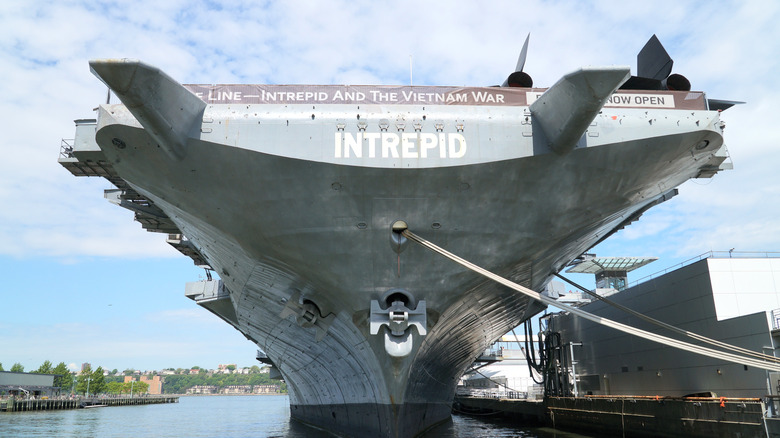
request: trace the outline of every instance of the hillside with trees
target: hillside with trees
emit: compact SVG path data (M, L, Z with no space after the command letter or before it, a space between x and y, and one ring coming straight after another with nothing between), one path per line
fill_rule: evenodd
M209 373L187 374L178 374L165 376L165 382L163 386L163 393L168 394L179 394L194 386L215 386L221 389L233 385L272 385L281 386L281 391L286 393L286 385L282 382L270 379L269 375L266 371L265 373L247 374L215 374Z
M196 366L188 369L178 368L169 368L160 372L143 372L127 369L121 372L115 369L107 373L101 366L93 370L89 364L85 364L84 369L78 373L71 372L65 363L61 362L55 366L47 359L39 368L31 373L54 374L54 387L60 388L60 393L93 394L139 394L147 392L149 387L148 383L139 381L141 375L149 376L160 375L163 379L163 394L182 394L194 386L211 386L221 390L230 386L242 386L271 385L279 387L281 393L287 393L286 383L278 380L272 380L267 369L254 366L239 370L235 365L220 365L220 370L209 370ZM14 363L10 372L24 372L24 367L19 363ZM125 376L132 376L134 381L124 382ZM0 371L4 371L1 362Z

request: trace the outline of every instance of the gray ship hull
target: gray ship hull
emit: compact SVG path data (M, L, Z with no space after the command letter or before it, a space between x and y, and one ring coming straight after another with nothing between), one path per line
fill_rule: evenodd
M544 307L506 288L491 283L398 237L390 227L401 219L418 234L463 257L530 288L539 289L568 262L657 203L671 196L674 188L689 178L715 173L724 158L718 114L711 111L618 109L600 114L579 145L566 155L552 152L530 134L533 124L521 123L528 107L443 107L434 120L432 108L418 105L357 106L353 105L242 105L223 103L205 107L197 134L188 135L181 155L166 153L158 132L145 126L123 105L101 105L94 137L102 159L128 188L150 201L186 238L201 262L205 261L222 279L188 286L188 295L255 342L289 385L292 417L318 427L351 436L413 436L448 418L458 378L477 356L496 339ZM383 143L388 118L391 133L401 116L419 134L448 135L457 141L430 146L432 160L422 160L422 145L415 150L404 143ZM393 332L392 293L403 294L410 324ZM70 157L83 163L89 153L76 147ZM388 312L390 322L377 329L382 312ZM367 133L375 135L377 143L373 156ZM618 130L618 123L637 126L629 132Z

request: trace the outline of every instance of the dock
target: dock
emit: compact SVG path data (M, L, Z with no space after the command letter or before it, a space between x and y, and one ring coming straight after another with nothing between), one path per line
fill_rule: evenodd
M631 396L546 397L540 400L479 397L457 395L455 401L453 411L460 414L481 416L492 415L510 419L520 425L552 427L556 429L603 436L634 437L684 437L688 438L737 437L775 438L780 436L780 418L767 415L775 409L759 398L696 398Z
M33 399L29 398L11 398L0 401L0 412L15 412L34 411L57 410L102 407L127 406L172 403L178 403L180 397L176 396L164 396L125 397L110 397L102 398L98 397L70 398Z

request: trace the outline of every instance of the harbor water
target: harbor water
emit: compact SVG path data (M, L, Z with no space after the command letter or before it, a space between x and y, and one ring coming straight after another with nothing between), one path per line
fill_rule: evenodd
M0 413L0 437L67 437L80 438L169 437L260 438L267 437L290 438L327 438L333 435L313 429L290 420L288 396L202 396L198 397L181 397L179 403L168 404L51 411ZM542 428L524 428L505 422L495 422L490 419L454 415L452 422L447 423L426 434L424 438L477 437L575 438L583 436Z

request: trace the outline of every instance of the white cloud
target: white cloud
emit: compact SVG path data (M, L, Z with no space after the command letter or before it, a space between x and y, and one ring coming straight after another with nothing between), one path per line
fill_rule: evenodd
M164 236L144 232L131 214L101 199L107 182L75 178L56 164L61 138L73 137L73 119L93 116L92 109L105 99L105 87L88 71L87 60L115 56L137 58L157 66L183 83L408 83L410 54L413 58L415 84L486 85L501 83L511 71L527 32L532 33L526 68L538 86L549 86L562 75L583 65L630 64L635 72L636 53L653 33L657 34L675 61L674 71L686 75L696 89L705 90L711 98L745 100L749 104L727 110L721 117L727 122L726 139L736 167L701 186L702 181L684 184L678 197L646 213L643 218L598 247L602 255L655 255L680 259L712 249L779 250L780 184L775 176L780 164L774 109L780 97L777 79L780 68L780 4L769 2L654 2L500 1L485 3L459 1L399 2L338 1L297 3L237 1L211 2L124 0L105 2L0 1L0 116L6 128L0 141L0 256L32 259L51 256L71 263L88 257L181 257L164 243ZM184 352L193 345L148 341L157 348ZM30 346L5 335L0 343L34 354ZM140 355L140 345L122 340L121 346ZM149 318L176 318L177 314L157 314ZM112 344L104 339L94 342L107 348ZM100 326L85 326L85 330L100 330Z
M635 55L650 35L657 33L675 60L675 69L716 98L748 100L748 104L723 114L728 124L726 136L738 172L774 170L778 162L772 109L780 96L775 81L780 66L777 21L780 6L732 1L719 7L703 7L706 3L667 2L629 5L615 1L590 4L578 2L493 2L488 6L470 2L397 2L391 5L349 1L318 2L296 7L281 2L258 6L254 3L123 1L100 3L62 2L4 2L0 16L0 53L7 61L0 75L0 116L15 128L4 133L0 180L0 253L14 256L39 255L175 256L157 235L146 234L124 213L99 198L107 183L77 180L55 164L60 138L73 136L72 119L92 116L91 110L104 99L105 88L88 71L86 60L98 57L134 57L159 66L181 82L362 83L406 83L409 79L409 55L413 56L415 84L486 85L502 82L514 64L526 32L532 34L526 69L540 86L552 84L559 76L584 64L631 64L634 69ZM761 211L759 223L769 224L779 209L756 192L777 196L770 174L738 179L733 187L718 187L718 196L704 190L705 205L683 195L673 202L674 216L690 205L725 224L737 203L746 211ZM675 222L657 217L638 230L635 224L626 234L629 240L675 227ZM756 167L753 163L774 163Z

